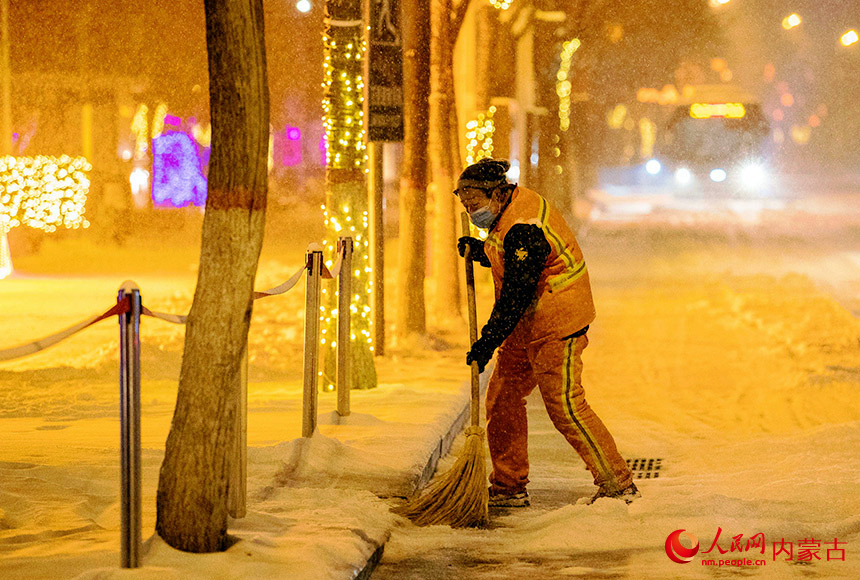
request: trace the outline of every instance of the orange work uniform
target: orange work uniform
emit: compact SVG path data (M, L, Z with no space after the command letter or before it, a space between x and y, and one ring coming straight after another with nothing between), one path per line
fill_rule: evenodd
M621 492L633 482L631 472L617 450L613 437L586 401L581 381L582 365L581 353L589 342L585 332L596 316L588 274L580 247L562 215L537 193L519 186L513 192L511 199L490 231L483 248L493 276L498 307L504 284L506 262L510 267L518 260L527 258L530 249L505 246L506 237L512 227L524 224L539 227L538 242L545 247L540 235L548 242L549 249L538 279L534 297L524 297L529 303L522 315L498 348L497 361L489 382L486 407L488 440L493 467L490 479L494 493L514 493L524 490L528 481L528 469L526 397L538 386L548 413L554 425L578 453L594 477L594 483L609 493ZM492 335L491 324L494 319L505 315L495 310L481 336ZM506 247L516 255L506 257Z

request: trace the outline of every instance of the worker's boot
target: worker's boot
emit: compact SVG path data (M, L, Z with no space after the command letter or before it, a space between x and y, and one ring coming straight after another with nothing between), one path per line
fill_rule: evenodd
M513 493L499 492L498 491L494 492L492 488L490 488L489 505L491 507L528 507L530 503L528 492L525 490Z
M628 504L632 503L633 500L641 497L641 494L638 490L635 484L631 483L631 485L622 491L616 492L607 492L604 488L600 488L594 496L585 502L588 505L592 504L597 500L603 498L620 499L624 501Z

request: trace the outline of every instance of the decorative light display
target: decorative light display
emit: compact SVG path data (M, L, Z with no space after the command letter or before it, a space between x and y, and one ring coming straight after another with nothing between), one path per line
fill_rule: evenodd
M139 200L144 199L149 194L149 184L150 172L141 167L137 167L130 172L129 179L132 195L137 206L141 208L143 204Z
M325 90L323 102L324 118L323 116L327 148L327 166L333 169L361 169L366 172L367 156L366 152L363 105L365 84L362 75L362 61L367 49L366 45L357 26L350 27L338 26L331 29L325 37L326 56L324 64L325 74L323 86Z
M337 237L348 236L353 238L351 317L351 350L353 387L364 388L376 386L376 377L372 354L374 349L371 310L372 283L369 250L369 214L367 205L366 178L368 157L365 143L363 62L367 51L359 1L339 6L342 12L349 12L348 18L341 14L338 19L327 11L324 38L324 95L323 99L327 193L326 204L322 206L327 233L325 247L328 256L327 265L331 266L337 250ZM337 329L337 286L333 284L323 289L324 299L321 308L321 344L323 352L323 390L334 390L336 363Z
M581 44L579 39L575 38L563 43L560 59L559 69L557 73L556 92L559 99L558 113L560 130L564 132L568 130L570 125L570 102L572 86L569 79L571 65L573 54L577 51Z
M640 156L643 158L647 158L652 156L654 151L654 146L656 142L657 132L657 125L652 121L645 117L639 119L640 139Z
M138 108L133 118L131 126L132 131L135 135L135 148L133 156L134 160L139 160L144 159L147 153L149 145L148 116L149 109L145 104L141 104Z
M7 156L0 158L0 279L7 277L13 271L6 235L12 228L24 225L49 232L55 231L60 227L71 229L86 228L90 223L83 217L90 183L86 173L93 168L84 157L52 157L48 156L18 157Z
M302 151L301 130L296 127L287 127L284 132L285 138L282 150L282 163L286 166L294 166L302 163Z
M479 114L477 120L472 120L467 123L467 130L466 137L467 141L466 150L467 154L466 159L466 164L470 165L482 159L492 157L493 147L493 136L495 128L493 116L497 110L495 106L491 106L486 114Z
M152 199L155 206L184 207L190 205L203 206L206 200L208 184L201 171L201 161L196 147L191 137L184 132L170 132L153 139L153 170Z
M52 156L17 157L7 156L0 159L0 231L8 231L16 226L24 225L49 232L56 231L58 227L73 229L89 227L89 222L83 217L90 183L86 173L93 168L84 157Z
M612 110L607 113L607 124L613 129L620 129L624 124L627 118L628 108L623 104L617 104Z
M211 125L207 123L208 124L195 123L192 128L192 134L196 142L201 146L207 148L211 147Z
M490 4L497 9L502 11L506 10L510 7L513 0L489 0Z
M164 103L159 103L156 107L155 111L153 114L151 137L154 139L161 135L164 131L165 119L167 115L167 105Z

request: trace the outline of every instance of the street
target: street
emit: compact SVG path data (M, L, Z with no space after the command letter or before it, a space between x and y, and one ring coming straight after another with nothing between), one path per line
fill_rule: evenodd
M803 225L820 223L822 215L771 216L766 226L710 225L691 227L654 224L592 224L583 239L598 310L584 357L586 396L614 435L623 456L630 459L661 459L659 478L636 479L643 496L629 507L607 499L588 507L575 502L595 492L583 464L549 422L538 394L529 397L531 508L492 511L490 530L456 530L442 527L420 528L405 523L395 530L373 578L558 578L713 577L702 553L715 542L727 549L730 535L764 533L768 544L765 565L736 568L731 572L762 577L857 577L857 561L781 561L771 555L770 540L803 534L851 543L860 530L846 509L857 486L850 453L836 450L858 439L858 415L860 278L858 229L848 222L829 231ZM701 543L701 553L690 567L671 563L663 549L666 536L676 528L693 531Z

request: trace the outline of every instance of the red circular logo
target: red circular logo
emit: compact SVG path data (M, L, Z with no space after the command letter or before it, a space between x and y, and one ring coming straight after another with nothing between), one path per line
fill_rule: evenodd
M699 550L699 543L697 538L692 533L686 532L682 528L671 533L667 538L665 544L665 550L669 558L677 563L689 563ZM692 547L687 548L681 544L680 537L683 532L690 539Z

